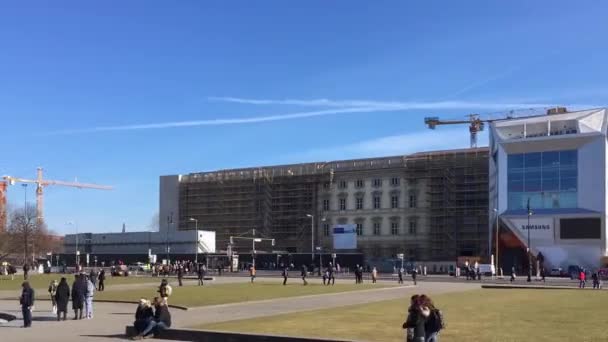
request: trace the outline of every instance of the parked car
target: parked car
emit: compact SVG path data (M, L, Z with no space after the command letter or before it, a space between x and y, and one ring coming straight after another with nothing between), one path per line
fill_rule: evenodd
M562 277L564 276L564 272L562 268L552 268L550 272L550 276L557 277Z

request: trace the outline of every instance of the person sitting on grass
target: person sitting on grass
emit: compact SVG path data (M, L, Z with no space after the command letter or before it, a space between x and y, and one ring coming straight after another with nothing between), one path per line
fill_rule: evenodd
M154 313L150 301L144 298L141 298L135 314L135 318L134 327L137 335L141 335L148 325L150 321L154 319Z
M162 300L155 296L154 301L155 311L154 315L154 319L149 321L147 327L138 335L133 338L135 340L146 338L150 334L158 335L161 331L169 329L171 325L171 316L167 305Z

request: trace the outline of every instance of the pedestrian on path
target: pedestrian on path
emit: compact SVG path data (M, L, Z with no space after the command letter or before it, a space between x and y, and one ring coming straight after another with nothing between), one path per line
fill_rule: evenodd
M198 281L198 285L201 286L205 285L204 284L204 278L205 274L204 269L204 265L199 265L197 272Z
M49 286L48 290L52 304L52 312L56 314L57 312L57 307L56 296L57 288L58 284L56 280L52 280Z
M64 322L67 318L67 308L70 296L70 290L69 286L65 277L62 277L57 287L56 292L57 317L57 321L59 321L61 317L62 313Z
M252 264L250 267L250 273L251 283L255 283L254 282L256 275L256 269L254 265Z
M511 272L510 282L513 283L516 279L516 273L515 268L513 265Z
M26 262L23 267L24 276L24 280L27 281L28 279L29 272L30 268L28 264Z
M85 304L86 312L86 319L92 319L93 317L93 300L95 289L95 285L91 280L91 279L87 277L86 282Z
M183 278L183 273L184 271L182 265L178 266L177 273L178 283L180 287L183 286L182 280Z
M581 270L579 276L579 280L580 280L579 284L579 288L585 288L586 282L586 275L584 270Z
M591 277L592 277L593 285L593 289L600 289L601 287L600 281L600 277L597 271L593 273Z
M162 279L159 288L158 292L162 300L166 305L168 302L168 298L172 293L172 288L168 283L167 279Z
M301 270L301 276L303 281L303 285L308 285L308 283L306 279L308 271L307 267L306 265L302 265Z
M27 328L31 327L32 323L32 313L34 304L35 296L34 290L30 286L29 281L24 281L22 284L22 293L20 299L20 305L21 305L24 324L23 327Z
M404 283L403 276L404 269L403 268L399 268L398 273L398 284L402 284Z
M72 285L72 291L71 295L72 299L72 304L75 316L74 315L74 320L83 319L83 310L85 299L86 286L81 279L85 275L77 274L74 281Z
M330 285L330 281L332 286L335 285L335 276L336 270L333 265L334 264L330 263L328 269L328 276L327 285Z
M374 283L374 285L377 281L377 277L378 273L376 267L374 266L371 273L372 279L372 283Z
M102 268L99 273L98 276L98 291L100 291L100 292L105 290L105 270Z
M415 285L417 285L417 271L415 267L413 270L412 268L412 274L411 274L414 286Z
M282 275L284 279L283 281L283 285L286 285L287 284L288 274L289 268L287 267L285 267L282 272Z

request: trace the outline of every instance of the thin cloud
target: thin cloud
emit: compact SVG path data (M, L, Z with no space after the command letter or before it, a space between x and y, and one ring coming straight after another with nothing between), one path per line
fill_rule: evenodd
M286 162L306 160L337 160L353 158L378 157L382 156L401 155L424 151L465 148L468 148L470 144L470 138L469 133L465 126L460 129L431 130L398 135L386 136L343 145L331 146L327 148L309 150L302 153L288 156ZM478 135L478 146L487 146L488 140L486 133Z
M204 126L238 125L319 117L353 113L373 113L415 110L445 110L449 109L472 110L500 110L530 108L549 107L549 104L527 103L492 103L461 101L415 102L386 102L378 101L346 100L340 101L323 99L313 100L268 100L237 98L221 98L227 102L235 102L262 105L277 104L307 106L318 106L322 105L331 108L311 111L271 115L240 118L220 119L222 118L203 120L166 122L111 126L101 126L89 128L57 131L48 134L53 135L58 135L101 132L144 130Z
M494 110L542 107L547 107L552 106L555 104L535 103L497 103L466 101L439 101L425 102L383 101L361 100L346 100L312 99L308 100L302 99L259 99L232 97L209 97L208 100L213 101L234 103L256 105L284 105L307 106L344 107L364 107L393 108L401 110L432 109L477 109Z

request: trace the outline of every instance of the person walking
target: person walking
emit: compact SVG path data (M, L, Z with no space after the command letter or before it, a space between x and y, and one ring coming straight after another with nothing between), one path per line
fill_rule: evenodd
M331 262L328 268L328 273L329 271L327 285L330 285L330 281L332 286L335 285L335 277L336 269Z
M62 313L64 322L67 318L67 308L70 296L70 290L69 286L65 277L62 277L56 289L56 293L55 295L56 299L57 311L57 321L59 321L61 317Z
M579 280L580 280L579 284L579 288L585 288L586 282L586 274L584 270L581 270L579 274Z
M403 268L399 268L398 271L398 284L402 284L404 283L403 276L404 269Z
M199 265L197 272L198 281L198 285L201 286L205 285L204 284L204 272L203 265Z
M323 285L326 285L326 281L328 278L329 274L329 270L327 269L326 268L323 272L322 278L323 282Z
M154 318L154 314L151 303L146 298L142 298L137 308L135 315L134 327L136 332L136 336L140 336L149 324Z
M592 279L593 285L593 289L600 289L599 278L598 273L597 271L593 273L591 277Z
M251 283L254 283L254 281L256 277L256 269L254 265L252 263L249 270Z
M166 279L162 279L158 291L157 291L159 294L164 303L168 303L168 298L172 293L172 288L168 283Z
M283 281L283 285L286 285L287 284L288 274L289 268L287 267L285 267L282 272L282 275L284 279Z
M541 279L544 284L546 281L546 275L545 268L543 267L541 267L540 270Z
M413 267L411 275L413 282L414 285L417 285L417 273L418 273L415 267L414 269Z
M24 277L24 281L27 281L28 279L30 267L29 266L26 262L23 267Z
M182 280L183 278L183 269L181 265L177 267L177 273L178 283L180 287L183 286Z
M72 306L74 311L75 317L74 315L74 320L78 320L83 318L83 310L85 298L86 287L83 287L83 283L81 279L84 275L78 274L75 279L72 285L72 290L71 294L72 300Z
M169 311L166 303L164 303L162 299L155 297L153 302L155 309L154 318L148 322L148 324L144 330L138 335L132 339L137 340L145 338L152 333L157 334L161 331L169 329L171 326L171 315Z
M93 301L94 293L96 288L94 284L90 278L85 278L86 284L85 301L86 315L86 319L92 319L93 317Z
M105 290L105 270L102 268L99 273L98 276L98 291L100 291L100 292Z
M301 276L303 281L303 285L308 285L306 278L308 274L308 269L306 265L302 265L301 270Z
M354 271L355 279L355 284L359 284L359 279L360 269L358 263L355 267Z
M376 267L374 266L371 273L372 279L372 283L374 283L374 285L377 281L377 277L378 273Z
M22 293L20 299L20 305L21 305L24 324L23 327L27 328L31 327L32 323L32 313L34 305L35 295L34 290L30 286L29 281L24 281L22 284Z
M516 279L516 271L514 265L511 270L511 274L510 281L512 284Z
M48 290L52 304L52 311L55 315L57 312L57 308L56 295L58 283L56 280L52 280L49 286Z

